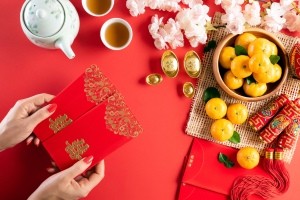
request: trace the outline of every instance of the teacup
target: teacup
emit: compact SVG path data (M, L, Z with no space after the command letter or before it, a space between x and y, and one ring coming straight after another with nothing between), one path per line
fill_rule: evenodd
M132 29L129 23L123 19L119 18L112 18L108 20L102 25L100 32L100 37L104 45L108 48L114 50L121 50L127 47L130 43L132 39L133 35Z
M112 9L114 5L114 0L82 0L82 5L85 11L89 14L93 16L94 16L98 17L103 16L109 13Z

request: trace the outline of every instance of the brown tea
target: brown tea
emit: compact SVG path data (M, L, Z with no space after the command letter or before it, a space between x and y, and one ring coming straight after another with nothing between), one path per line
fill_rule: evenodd
M129 39L129 31L127 27L123 24L119 22L117 22L110 24L107 28L105 34L105 39L109 45L116 47L121 47L126 44L126 43Z
M90 11L95 14L99 14L100 15L105 13L110 9L112 2L112 0L87 0L87 6Z

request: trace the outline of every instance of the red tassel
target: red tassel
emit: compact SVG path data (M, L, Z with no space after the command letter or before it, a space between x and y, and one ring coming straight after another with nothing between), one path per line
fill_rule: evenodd
M276 173L274 178L277 182L277 188L280 193L284 193L288 190L290 183L290 178L289 173L286 168L283 159L283 149L278 148L275 150L274 161L274 172L276 169L277 173Z
M272 148L267 148L265 152L265 157L262 162L263 162L262 165L264 170L272 176L273 179L274 177L277 172L275 171L274 170L274 165L273 167L274 161L274 149Z
M248 200L249 196L255 195L259 196L264 199L269 199L276 196L277 195L277 191L275 187L274 186L274 181L271 179L267 177L263 176L257 176L259 175L253 176L248 176L250 175L246 176L238 177L234 182L231 192L231 200Z
M277 189L278 190L278 194L283 193L284 193L288 190L290 182L289 175L289 174L285 166L283 159L283 150L279 148L276 149L274 155L273 154L274 149L268 148L270 149L267 149L265 154L265 158L263 162L263 167L265 171L269 173L272 177L274 181L274 185ZM273 160L273 155L274 157L274 159Z
M262 163L264 170L270 174L272 178L267 177L263 176L243 176L239 177L234 181L230 196L231 196L231 200L247 200L251 195L255 195L259 196L264 199L269 199L278 195L286 192L289 188L290 182L289 174L285 166L283 159L283 149L277 148L274 154L274 149L268 148L265 153L265 158Z
M231 200L247 200L251 195L255 195L259 196L264 199L269 199L278 195L278 193L276 187L275 188L276 183L273 178L273 159L273 155L274 149L270 149L272 148L266 150L266 155L264 160L263 161L263 167L266 171L272 175L272 178L261 176L255 175L257 176L243 176L239 177L234 181L233 186L231 192Z

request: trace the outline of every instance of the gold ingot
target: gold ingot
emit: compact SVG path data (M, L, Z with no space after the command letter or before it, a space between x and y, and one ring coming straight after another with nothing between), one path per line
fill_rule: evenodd
M151 74L146 77L146 83L150 85L156 85L162 82L163 79L161 75L159 74L153 73L155 74Z
M201 62L200 58L196 52L192 50L186 53L184 59L184 68L187 74L192 78L198 78L200 76L201 68Z
M195 93L195 89L192 83L190 82L186 82L185 84L184 82L183 89L183 94L188 98L193 98Z
M179 64L177 56L172 52L172 51L168 50L164 52L161 59L161 65L162 69L166 76L173 78L177 76L179 71Z

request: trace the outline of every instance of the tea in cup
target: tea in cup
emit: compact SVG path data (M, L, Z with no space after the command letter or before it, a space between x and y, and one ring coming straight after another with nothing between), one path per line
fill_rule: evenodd
M93 16L100 17L98 16L103 16L109 13L112 9L114 4L114 0L82 0L82 5L85 11L89 14Z
M120 50L125 48L130 44L133 35L131 26L128 22L120 18L114 18L107 20L102 26L100 32L100 37L104 45L108 48L114 50Z

